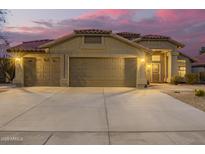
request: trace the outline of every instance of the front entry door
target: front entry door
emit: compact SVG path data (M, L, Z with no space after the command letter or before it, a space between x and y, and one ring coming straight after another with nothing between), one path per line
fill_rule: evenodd
M152 82L160 82L160 64L158 63L152 63Z

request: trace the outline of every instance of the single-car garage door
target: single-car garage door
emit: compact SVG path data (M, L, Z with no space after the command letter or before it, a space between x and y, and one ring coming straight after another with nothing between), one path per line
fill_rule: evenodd
M24 58L24 85L27 86L59 86L60 84L60 58L56 57L51 57L47 58Z
M136 69L137 67L136 58L70 58L69 63L70 72L69 73L69 78L70 86L79 87L98 87L103 86L107 87L112 86L135 87L136 85Z

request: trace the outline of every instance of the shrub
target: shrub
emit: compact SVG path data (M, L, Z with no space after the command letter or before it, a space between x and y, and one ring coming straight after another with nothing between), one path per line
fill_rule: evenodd
M1 81L6 82L10 82L14 79L15 73L15 64L13 59L9 58L0 58L0 73L3 78L3 80Z
M176 85L180 83L183 83L184 79L183 77L177 75L171 78L171 83Z
M195 96L200 96L198 97L202 96L205 96L205 91L200 89L195 89Z
M189 84L194 84L198 82L199 80L199 75L195 73L189 73L185 75L185 81Z

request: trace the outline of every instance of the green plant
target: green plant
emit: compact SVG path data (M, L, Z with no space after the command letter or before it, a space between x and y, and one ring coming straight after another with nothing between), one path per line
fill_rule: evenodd
M15 73L15 65L14 61L10 58L0 58L0 73L4 75L5 76L5 80L6 82L10 82L14 79Z
M194 84L198 82L199 80L199 75L195 73L189 73L185 75L185 79L186 83L190 84Z
M171 83L176 85L182 83L183 83L184 79L183 77L176 75L177 76L173 76L171 79Z
M195 96L200 96L198 97L202 96L205 96L205 91L201 89L195 89Z

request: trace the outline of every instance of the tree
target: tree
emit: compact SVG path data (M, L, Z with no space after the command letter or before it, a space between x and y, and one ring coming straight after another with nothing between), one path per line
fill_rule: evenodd
M200 55L204 53L205 53L205 47L201 47L200 52L199 50L200 54Z
M2 42L8 45L9 45L9 43L6 38L3 34L2 31L3 27L6 22L6 16L8 12L6 11L8 10L0 9L0 41L1 39L0 44Z
M6 50L9 46L9 43L6 36L5 35L2 31L4 26L6 22L6 20L7 10L1 9L0 10L0 57L4 57L8 55L7 53L6 55Z
M7 10L0 9L0 80L4 81L5 82L11 82L13 80L14 76L15 69L14 65L15 65L13 60L7 56L8 55L4 53L6 53L6 49L9 47L9 43L7 39L2 31L3 27L6 22L6 20Z
M0 82L9 82L9 83L14 79L15 73L15 65L14 61L10 58L0 58L0 76L2 81Z

